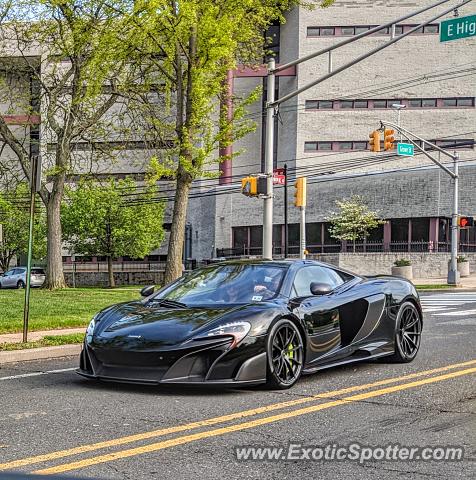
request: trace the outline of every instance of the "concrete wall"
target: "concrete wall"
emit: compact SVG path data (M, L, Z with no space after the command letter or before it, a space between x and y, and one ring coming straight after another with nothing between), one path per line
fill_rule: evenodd
M448 262L450 258L450 253L384 253L348 254L343 253L339 254L325 254L311 255L308 257L332 264L356 273L362 275L391 274L391 268L396 259L407 259L411 261L413 269L413 274L414 278L445 278L448 271ZM476 253L463 254L469 260L471 273L476 272Z
M151 285L163 285L164 273L163 271L158 272L146 271L144 272L114 272L114 278L117 286L134 285L142 286ZM99 286L104 287L108 286L108 272L77 272L75 275L75 283L76 287L82 287ZM72 273L65 273L65 279L68 286L73 286L73 278Z

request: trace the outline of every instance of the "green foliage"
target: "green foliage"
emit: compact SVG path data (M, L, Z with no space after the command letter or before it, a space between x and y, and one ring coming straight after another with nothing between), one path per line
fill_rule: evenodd
M29 189L27 184L21 183L14 190L5 192L0 195L0 225L2 225L3 235L3 239L0 235L0 266L4 272L8 270L11 260L15 257L27 254L29 233ZM37 260L42 260L46 254L46 222L44 209L38 208L38 201L35 216L33 246L33 258Z
M62 329L69 328L86 327L95 313L108 306L121 302L126 302L136 300L140 298L139 292L140 286L132 288L118 288L114 289L96 288L71 288L52 291L45 289L36 288L31 291L29 331L33 331ZM5 289L0 289L0 333L17 333L22 331L23 319L23 309L25 293L23 290Z
M380 220L377 213L370 210L361 197L357 196L353 196L348 200L335 201L339 211L332 214L328 219L331 224L329 231L332 237L340 240L355 241L361 239L367 238L371 230L377 228L378 226L387 223L383 220Z
M397 259L394 263L395 266L398 267L404 267L411 266L411 261L407 259Z
M457 263L463 263L468 262L468 260L465 256L461 255L459 256L457 256Z
M152 250L159 247L164 237L163 223L164 203L142 204L140 202L149 201L156 192L151 188L144 189L140 188L130 179L119 181L111 179L107 183L101 184L88 180L80 182L77 188L69 188L66 193L66 201L62 208L62 220L64 239L75 253L90 256L104 256L109 257L128 256L136 258L143 258Z
M49 335L45 336L41 339L36 341L23 342L15 343L0 343L0 351L12 351L16 350L37 348L44 347L65 345L78 344L84 342L84 333L71 333L73 334L55 335Z

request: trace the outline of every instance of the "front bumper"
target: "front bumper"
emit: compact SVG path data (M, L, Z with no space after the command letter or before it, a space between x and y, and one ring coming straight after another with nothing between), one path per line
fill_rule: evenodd
M125 383L148 384L171 384L239 386L260 384L266 382L266 369L265 336L247 337L237 346L233 347L231 341L227 340L200 342L196 345L173 349L154 349L149 347L145 350L138 349L132 350L124 348L98 348L85 343L80 358L80 366L76 373L88 378Z

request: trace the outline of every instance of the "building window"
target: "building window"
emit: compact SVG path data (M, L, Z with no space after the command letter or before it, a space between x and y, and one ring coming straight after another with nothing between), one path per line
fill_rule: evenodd
M335 28L333 27L321 27L320 30L320 36L334 36L335 34Z
M307 30L307 36L311 37L315 37L320 36L320 28L318 27L308 27Z
M305 142L304 146L304 150L307 151L316 151L317 149L317 142Z
M473 97L471 98L458 98L457 101L457 106L462 107L474 107L475 105L475 98Z
M336 26L332 27L324 26L313 26L307 27L307 37L333 36L354 36L365 32L376 27L376 25L360 25L356 26L348 25L343 26ZM420 28L411 34L421 35L426 34L435 34L439 33L439 24L430 24ZM401 35L404 31L406 32L418 26L418 24L406 24L404 25L400 24L395 26L395 31L396 35ZM389 27L385 27L376 32L377 35L386 35L390 34L391 30Z
M323 150L328 151L332 150L332 142L319 142L317 143L318 147L318 150Z
M353 148L353 142L339 142L339 150L352 150Z
M355 33L355 27L341 27L341 34L345 36L353 36Z
M475 97L451 97L449 98L420 98L392 99L354 100L350 99L334 100L306 100L305 107L308 110L327 109L325 110L336 109L392 109L394 104L401 104L406 105L410 108L443 108L447 107L470 108L475 108Z
M432 107L432 108L437 106L437 102L436 99L422 99L422 107L425 108Z
M423 27L423 33L428 34L438 34L439 32L439 25L437 24L430 24Z
M321 109L332 109L333 107L333 101L330 101L322 100L318 102L318 108Z
M368 143L364 141L356 141L358 142L353 142L353 150L366 150L368 146Z
M351 100L341 100L340 103L340 108L343 109L352 109L353 107L353 103L355 103Z
M422 99L410 99L408 103L409 107L416 108L421 108L422 106Z
M445 98L447 99L443 99L442 104L446 107L453 107L457 106L457 99L455 98Z

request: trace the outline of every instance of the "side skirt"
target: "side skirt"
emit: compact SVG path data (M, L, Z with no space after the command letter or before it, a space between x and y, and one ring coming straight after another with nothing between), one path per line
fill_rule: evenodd
M303 369L302 374L307 375L312 374L318 371L330 368L347 364L365 361L382 357L393 355L393 351L388 352L384 352L376 354L370 356L360 357L349 357L333 362L325 364L322 364L318 366L307 369Z

